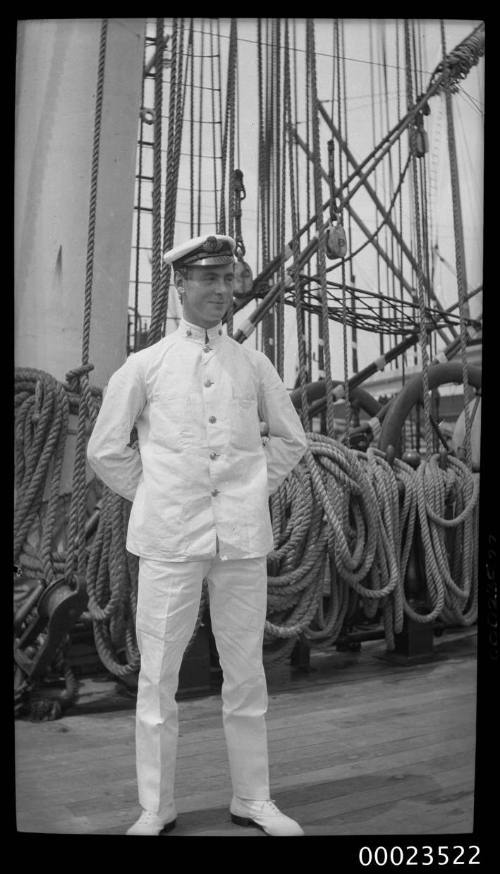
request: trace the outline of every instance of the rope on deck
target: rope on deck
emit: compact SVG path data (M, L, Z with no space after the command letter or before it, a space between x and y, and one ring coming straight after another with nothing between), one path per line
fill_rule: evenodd
M334 644L344 625L355 595L368 619L381 609L387 648L394 649L394 635L402 631L405 614L421 624L440 618L467 626L477 619L477 539L479 480L461 461L450 456L444 469L438 454L414 469L397 458L390 465L382 452L372 447L365 453L349 449L324 435L308 433L309 447L302 461L272 497L271 508L275 545L268 557L268 611L265 640L304 636L314 644ZM420 532L425 566L426 612L417 611L404 592L411 548ZM454 530L454 548L447 548L446 531Z
M380 450L370 447L366 453L352 449L325 435L309 431L306 455L269 500L275 548L268 554L268 601L264 653L267 664L287 659L301 636L315 647L331 647L356 612L373 619L380 612L388 649L394 649L394 635L401 632L405 614L418 622L431 622L439 617L448 623L470 625L477 619L477 539L479 478L458 457L433 455L415 469L396 457L391 464ZM21 369L16 372L16 474L15 559L24 571L52 581L64 570L67 559L63 548L54 545L54 532L61 523L61 509L72 497L58 494L72 389L40 371ZM138 671L139 657L135 635L138 561L125 548L130 503L103 487L97 528L87 542L85 575L90 616L99 658L111 673L123 678ZM412 546L421 540L425 575L425 611L404 593ZM204 585L196 627L190 646L202 621L208 595ZM92 480L86 487L86 495L97 484Z

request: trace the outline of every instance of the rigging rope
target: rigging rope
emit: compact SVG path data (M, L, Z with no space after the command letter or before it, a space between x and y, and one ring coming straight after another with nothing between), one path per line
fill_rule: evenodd
M141 225L142 203L143 169L143 146L145 118L148 118L144 105L145 93L146 73L142 76L141 95L141 107L139 125L139 138L138 161L137 184L137 203L136 220L135 243L135 264L134 287L134 333L133 348L128 346L127 352L133 351L137 351L139 331L141 327L140 323L139 306L140 268L141 254ZM145 70L145 61L146 45L144 45L143 58L143 67Z
M439 63L431 77L428 87L436 93L442 90L448 90L452 93L456 93L459 89L459 82L466 78L471 68L477 64L484 53L485 37L485 25L483 21L457 46Z
M198 111L199 115L198 122L198 193L197 216L197 227L196 236L201 235L201 204L203 181L202 169L204 121L203 120L203 107L204 103L203 99L204 81L204 46L205 30L202 18L201 31L201 35L200 56L201 54L199 85L199 106Z
M178 181L184 112L182 63L183 59L184 27L184 19L174 18L171 47L169 110L169 119L166 166L163 238L163 252L167 251L173 246L177 200ZM148 346L160 339L168 307L168 296L171 270L170 265L162 263L159 293L153 301L150 327L148 335Z
M271 194L273 131L272 125L273 115L273 96L274 83L272 77L272 57L270 49L271 43L268 37L269 31L269 22L266 18L266 40L262 39L261 19L257 19L258 50L258 94L259 116L258 205L259 211L262 260L262 267L266 268L270 263L272 244L274 240L271 230ZM275 318L274 311L270 311L262 321L261 348L274 364L275 362ZM264 69L263 47L265 43L266 48Z
M162 257L161 245L162 241L161 190L162 156L161 158L162 127L163 77L163 54L165 42L163 37L164 19L159 17L156 22L156 41L155 64L154 93L153 163L152 206L152 281L151 288L152 300L155 301L160 292L161 271L162 267L161 261Z
M348 189L354 180L358 180L356 185L349 191L349 201L361 185L365 185L368 177L376 165L400 138L409 125L413 124L418 113L424 112L430 98L439 92L443 86L443 77L439 67L433 76L425 93L418 98L413 108L406 113L367 156L361 163L355 162L351 157L349 158L355 169L344 181L343 186ZM458 50L470 41L475 43L474 49L469 55L473 60L467 69L462 69L462 74L467 75L473 63L477 63L484 52L484 25L480 25L474 32L471 37L466 38L457 49ZM261 90L262 78L262 44L260 19L257 19L258 33L259 107L263 106ZM306 81L306 120L307 140L309 136L310 120L309 110L311 102L309 80L307 76ZM309 237L310 227L317 221L317 215L311 215L308 193L308 213L310 217L298 233L300 237L307 232ZM362 172L366 164L377 155L378 150L382 150L374 163L367 171ZM318 109L330 125L321 102L319 103ZM275 270L279 267L281 255L270 266ZM307 168L306 182L309 187L309 178L310 168L308 163ZM329 205L330 201L328 200L321 206L324 211ZM305 148L306 153L311 154L308 142ZM295 132L296 142L300 145L300 139ZM259 190L262 190L262 181L259 177ZM404 242L401 236L399 240L403 247ZM262 114L259 108L259 120L261 120Z
M265 183L263 207L266 213L267 242L266 246L269 258L276 256L276 229L273 221L275 202L275 189L273 185L273 173L275 173L275 74L275 68L276 48L274 36L276 23L274 19L266 19L266 55L265 88L264 147L264 173ZM276 309L274 308L267 312L262 325L262 349L276 367Z
M234 156L235 106L235 89L237 62L237 20L232 17L230 25L228 64L227 75L225 116L222 149L222 164L220 210L219 233L228 233L231 237L234 232L234 183L233 179L234 169ZM226 211L225 191L228 178L228 208ZM226 214L228 214L228 222L226 231Z
M218 168L216 142L216 133L217 127L221 125L221 118L216 123L215 98L215 73L214 69L215 63L214 40L212 19L209 19L210 25L210 53L211 57L210 72L211 106L212 130L212 166L214 190L214 219L216 229L219 225L218 210L218 186L217 182L218 178ZM217 48L217 58L220 68L220 43Z
M91 173L86 266L82 339L81 366L70 371L66 377L70 383L72 389L80 392L71 502L68 523L68 547L66 557L65 575L69 580L75 572L82 578L85 573L85 544L83 534L86 510L86 456L87 420L93 423L97 415L98 409L92 396L88 375L93 366L89 362L91 316L94 272L94 259L97 201L97 191L104 83L108 20L103 18L101 28L97 77L95 115Z
M342 43L340 54L342 59L342 99L344 115L344 123L345 138L346 144L349 140L346 83L347 81L346 66L345 29L342 25L341 35ZM344 257L344 264L349 258L350 264L350 281L352 286L355 286L354 263L354 251L352 227L352 217L350 212L348 212L348 242L347 251L350 253ZM351 361L353 374L358 371L357 329L354 323L351 328L351 344L352 356ZM351 307L354 313L356 308L356 297L354 291L350 292ZM349 197L349 190L347 194Z
M342 254L341 261L342 305L342 331L343 353L344 397L345 423L345 440L349 446L351 421L351 405L349 391L349 374L347 328L346 284L345 263L345 258ZM342 104L342 85L345 89L345 80L342 84L340 60L341 54L341 44L339 32L339 20L335 19L334 25L335 45L337 61L337 68L336 72L337 84L338 128L341 141L343 137ZM343 169L342 150L339 150L339 169L338 178L341 187L344 174ZM340 210L336 216L337 223L343 229L342 211ZM332 186L335 191L335 185L332 177Z
M334 419L329 328L328 306L326 282L325 243L325 230L322 211L319 118L316 69L316 59L314 29L314 23L312 19L306 20L308 78L311 84L313 152L316 158L314 165L314 186L317 236L318 240L317 257L321 288L321 303L324 363L325 367L325 380L327 396L326 418L327 422L327 432L330 436L334 436Z
M226 172L226 151L225 146L227 141L228 147L227 170L229 175L228 196L228 235L234 238L235 216L235 135L236 113L236 87L238 56L237 48L238 44L237 19L231 19L228 70L228 76L226 101L226 121L224 131L222 174L224 179ZM226 318L227 334L232 337L233 329L233 303L232 300ZM221 215L224 214L221 204ZM224 196L222 191L221 198Z
M460 325L460 346L463 374L464 401L465 439L464 445L467 463L472 470L471 425L468 406L469 392L468 362L466 353L467 341L467 328L465 319L468 312L468 306L466 302L467 286L464 237L460 196L458 163L450 88L447 82L448 68L444 23L441 19L440 25L443 56L443 67L445 86L444 90L446 110L452 198L455 245L455 253Z
M396 56L398 69L397 82L397 117L401 117L401 90L402 92L400 69L403 65L400 61L400 27L398 22L396 29ZM403 252L399 247L399 269L400 273L399 280L399 299L402 305L404 299L404 289L402 280L403 260ZM398 221L397 228L401 237L403 233L403 200L401 196L399 200ZM398 167L401 180L402 178L402 141L400 137L398 141ZM406 352L401 357L402 384L405 385ZM409 150L407 160L405 167L405 174L411 160L411 153Z
M422 365L423 383L425 450L427 460L430 456L432 443L432 435L430 421L431 410L428 383L428 347L427 324L425 308L425 282L422 263L423 258L422 252L419 195L418 172L418 158L414 149L412 139L412 131L410 131L410 150L412 154L413 184L413 205L415 217L415 225L417 248L417 261L416 266L418 299L420 310L420 345ZM405 19L405 36L407 83L407 97L409 109L413 107L413 91L411 67L410 23Z
M190 137L190 149L189 158L190 180L190 236L195 237L194 219L195 172L194 169L195 156L194 127L194 110L195 88L194 61L195 53L193 41L193 30L190 28L190 38L188 41L188 50L186 60L186 64L189 58L190 87L189 91L190 95L190 123L189 127Z
M312 205L312 186L311 182L312 168L311 162L306 163L306 215L311 217L298 232L299 237L307 231L307 246L311 241L311 229L314 221ZM310 150L311 128L311 88L309 78L306 74L305 80L306 126L306 145ZM312 364L313 360L312 339L312 318L310 313L306 313L305 318L307 327L308 371L312 379ZM320 347L321 327L321 321L318 319L318 374L323 367L323 351ZM294 41L294 70L297 74L297 63L296 44ZM311 275L311 264L310 259L307 264L307 274ZM299 192L300 186L297 185L297 204L299 204ZM298 121L298 112L296 107L295 116L295 126ZM300 178L297 159L297 180ZM297 154L298 152L298 144L296 140ZM294 29L294 37L296 34L296 29Z
M386 35L385 24L382 24L381 43L380 47L382 58L382 63L379 69L379 77L380 89L384 96L385 120L385 127L389 128L390 124L389 103L389 90L387 68ZM386 166L384 161L383 168L384 181L383 186L385 191L387 187L392 196L394 186L393 179L393 156L391 151L388 155L387 180L386 177ZM392 297L396 297L395 290L396 277L393 271L390 271L388 263L386 261L385 279L387 290L391 285ZM390 241L390 253L391 261L395 262L395 240L394 235L389 236L387 228L384 235L386 248L388 248ZM389 348L394 345L389 339Z
M303 426L306 431L310 431L309 404L306 389L306 385L310 378L308 372L306 354L306 340L304 330L304 319L303 315L301 285L299 275L299 240L297 231L298 227L298 208L296 198L296 190L295 176L293 168L293 147L291 135L292 116L291 103L289 32L288 20L285 21L284 68L284 122L289 155L290 187L290 203L292 227L292 248L293 256L292 275L296 293L295 303L298 352L298 376L301 393L301 408L300 413Z
M281 23L279 18L277 22L276 68L276 154L277 158L276 177L276 209L278 220L276 229L277 251L280 252L284 250L286 242L285 220L286 214L285 208L286 196L286 135L284 111L281 111L281 59L283 54L281 44ZM277 310L277 369L280 376L284 380L285 366L285 266L283 262L280 269L279 278L281 289Z
M370 90L372 110L371 117L371 124L372 142L375 143L377 139L376 121L376 117L373 110L375 103L375 72L373 23L370 20ZM376 270L376 287L380 294L381 286L381 251L377 247ZM377 163L373 167L373 186L376 196L378 197L377 191L378 187L379 169ZM383 332L380 332L379 339L379 355L384 356L384 337ZM378 309L380 323L383 319L382 299L379 299ZM376 209L375 211L375 222L377 217ZM351 191L351 197L353 192Z

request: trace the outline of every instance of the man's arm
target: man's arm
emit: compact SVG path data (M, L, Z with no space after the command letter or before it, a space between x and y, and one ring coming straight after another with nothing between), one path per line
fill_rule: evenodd
M264 447L267 458L268 472L269 494L272 494L300 460L307 447L307 439L298 415L290 399L289 394L277 372L267 357L261 352L259 358L260 381L259 408L260 415L268 427L268 439Z
M133 500L142 471L142 465L139 450L130 446L130 436L136 420L146 404L145 386L137 356L132 354L117 372L111 376L106 392L87 447L87 456L90 465L95 472L110 489L129 500Z

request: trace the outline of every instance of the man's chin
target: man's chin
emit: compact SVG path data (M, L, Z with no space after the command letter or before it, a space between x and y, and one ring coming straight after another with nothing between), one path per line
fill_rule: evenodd
M211 327L219 323L226 313L228 309L226 306L220 306L214 305L210 313L206 316L206 320L207 324L210 320L210 327Z
M218 318L199 320L194 324L198 324L201 328L211 328L215 327L219 325L225 313L224 310Z

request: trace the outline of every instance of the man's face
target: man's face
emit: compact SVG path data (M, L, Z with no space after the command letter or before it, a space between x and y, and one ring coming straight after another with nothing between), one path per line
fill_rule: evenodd
M177 272L176 277L176 283L178 290L183 296L183 315L187 321L205 328L214 326L220 322L230 305L233 294L234 268L233 264L212 266L189 267L185 278Z

